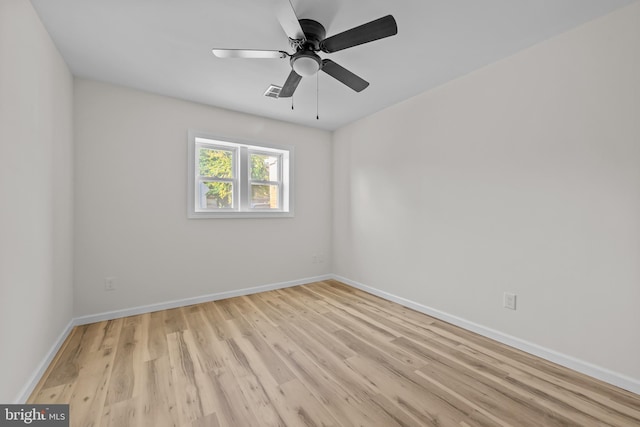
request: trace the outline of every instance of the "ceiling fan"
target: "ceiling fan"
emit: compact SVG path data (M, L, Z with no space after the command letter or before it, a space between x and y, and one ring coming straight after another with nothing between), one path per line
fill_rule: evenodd
M292 54L284 51L270 50L224 49L216 48L212 49L213 54L220 58L247 58L266 59L289 58L292 69L278 97L292 97L303 76L312 76L321 70L357 92L364 90L370 83L330 59L322 59L316 52L331 53L391 36L397 34L397 26L395 20L391 14L326 38L326 30L319 22L309 19L298 19L289 0L275 0L276 15L290 42L291 47L296 51Z

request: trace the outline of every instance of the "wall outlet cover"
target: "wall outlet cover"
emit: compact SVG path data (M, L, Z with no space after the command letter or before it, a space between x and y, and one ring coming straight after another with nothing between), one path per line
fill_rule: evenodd
M503 302L503 306L508 309L515 310L516 310L516 303L517 295L512 293L508 293L506 292L504 293Z
M116 278L114 277L106 277L104 281L104 290L107 291L114 291L116 290L116 286L115 284Z

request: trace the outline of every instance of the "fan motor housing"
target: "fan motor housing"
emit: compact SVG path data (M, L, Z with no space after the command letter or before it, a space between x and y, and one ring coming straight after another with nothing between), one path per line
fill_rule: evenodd
M297 52L291 55L290 62L293 70L300 76L310 76L318 72L322 66L322 60L315 52L319 50L320 42L326 37L326 30L319 22L309 19L300 19L299 23L305 35L305 41L302 45L297 47Z
M308 19L300 19L299 22L302 29L304 33L306 38L306 42L304 48L315 51L319 50L319 46L321 41L325 39L326 31L323 25L318 22L314 20Z

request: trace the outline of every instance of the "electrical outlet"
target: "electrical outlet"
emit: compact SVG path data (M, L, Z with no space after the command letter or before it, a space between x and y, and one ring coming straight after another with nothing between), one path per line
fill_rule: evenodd
M509 293L505 292L503 298L503 306L508 309L515 310L516 310L516 301L517 295L512 293Z
M104 281L104 290L107 291L115 291L116 289L115 282L116 278L114 277L106 277Z

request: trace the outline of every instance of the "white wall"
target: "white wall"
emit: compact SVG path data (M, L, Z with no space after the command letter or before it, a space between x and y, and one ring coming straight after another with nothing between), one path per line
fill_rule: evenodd
M331 217L331 133L325 132L86 80L75 80L76 194L75 315L84 315L306 278L330 273ZM295 217L272 219L187 219L187 133L190 129L252 141L293 146L295 151ZM104 292L104 278L115 276L117 291ZM312 256L324 253L325 263L312 263Z
M0 366L0 402L8 403L18 400L40 364L72 316L72 229L73 225L72 144L72 77L28 0L1 0L0 5Z
M618 373L640 380L640 2L627 7L457 80L338 130L334 137L334 239L333 270L338 275ZM502 308L502 292L514 292L519 296L517 312Z

